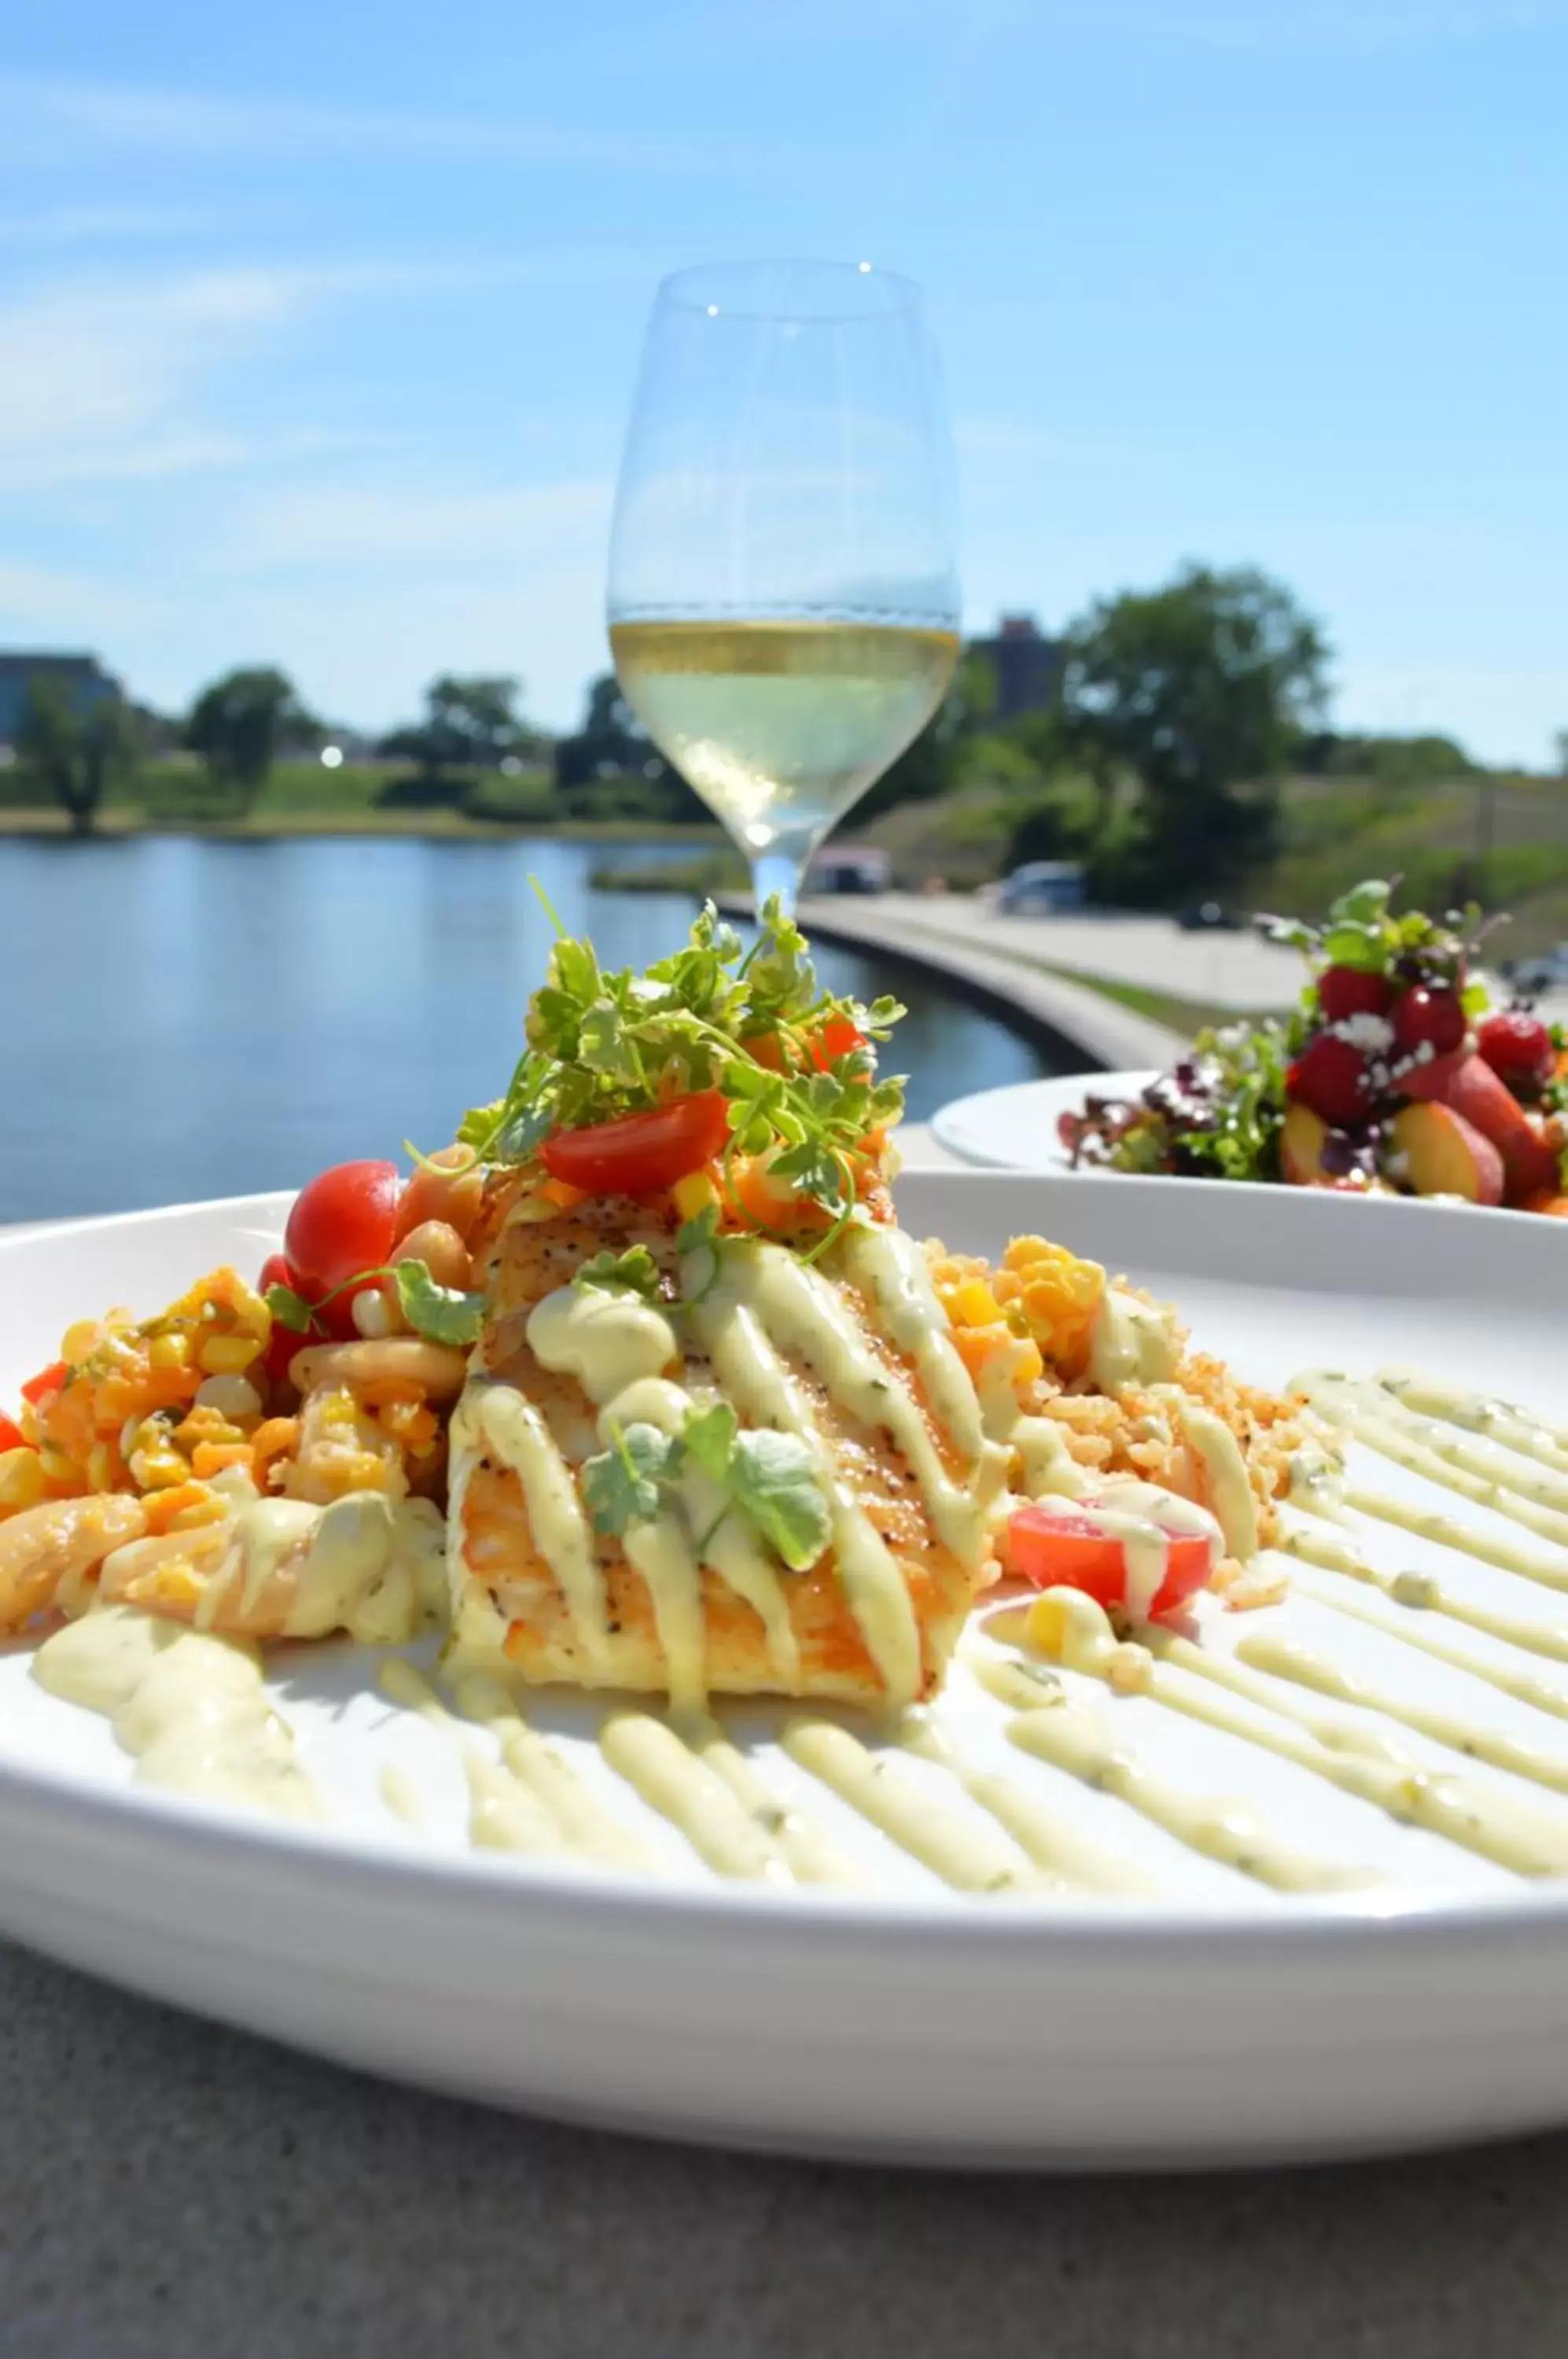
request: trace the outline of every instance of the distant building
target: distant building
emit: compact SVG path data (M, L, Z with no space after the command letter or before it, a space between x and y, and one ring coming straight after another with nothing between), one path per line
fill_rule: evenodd
M1062 642L1043 636L1032 614L1003 614L995 636L972 641L971 646L991 662L996 687L996 718L1004 723L1049 707L1062 663Z
M105 700L121 694L121 684L105 671L95 655L40 652L0 652L0 745L16 745L31 679L40 676L65 682L79 711L87 712Z

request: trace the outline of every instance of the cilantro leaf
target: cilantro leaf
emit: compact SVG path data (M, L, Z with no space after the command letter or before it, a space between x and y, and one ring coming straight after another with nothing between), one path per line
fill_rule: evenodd
M684 1255L714 1245L717 1237L719 1217L717 1204L708 1204L699 1212L682 1224L677 1233L676 1243L678 1251Z
M737 1421L735 1411L727 1403L718 1402L704 1409L692 1409L686 1418L681 1437L687 1452L695 1465L713 1482L722 1485L727 1483L735 1440Z
M620 1536L633 1524L650 1520L659 1510L661 1484L669 1479L680 1456L681 1444L648 1423L635 1422L625 1429L614 1428L610 1448L586 1460L582 1470L583 1495L595 1530L607 1536Z
M510 1112L493 1140L493 1153L502 1162L519 1162L528 1160L555 1126L554 1117L547 1105L522 1106Z
M790 1570L802 1572L815 1563L827 1547L831 1530L830 1510L809 1445L799 1437L764 1428L738 1434L735 1441L728 1469L727 1487Z
M636 1294L649 1301L658 1298L660 1273L648 1248L638 1244L617 1255L606 1248L582 1264L572 1281L577 1288Z
M437 1284L424 1262L413 1257L396 1264L392 1270L404 1316L414 1332L430 1341L456 1347L476 1343L483 1325L484 1295Z
M310 1302L293 1289L280 1283L274 1283L267 1288L264 1299L275 1321L293 1332L309 1333L314 1322L314 1309Z

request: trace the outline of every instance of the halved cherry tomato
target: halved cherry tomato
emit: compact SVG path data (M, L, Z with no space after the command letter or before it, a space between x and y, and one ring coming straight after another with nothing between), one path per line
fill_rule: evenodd
M22 1396L36 1406L44 1396L60 1390L68 1372L67 1364L60 1359L25 1382L21 1387Z
M1010 1571L1037 1587L1066 1586L1080 1589L1107 1609L1126 1603L1127 1562L1123 1541L1099 1526L1091 1515L1056 1514L1032 1504L1017 1510L1008 1522L1005 1556ZM1168 1614L1207 1583L1215 1560L1206 1535L1172 1534L1168 1537L1165 1577L1149 1607L1150 1620Z
M16 1448L27 1446L25 1437L18 1427L8 1418L0 1412L0 1452L7 1451Z
M827 1071L835 1061L866 1045L866 1037L848 1016L831 1017L812 1038L810 1045L812 1060L819 1071Z
M704 1168L724 1148L728 1134L727 1103L721 1092L710 1091L691 1094L661 1107L558 1134L544 1142L539 1156L550 1176L593 1195L622 1193L648 1195L672 1186L676 1180Z
M285 1232L285 1257L296 1274L295 1289L314 1302L338 1289L361 1272L385 1267L391 1260L401 1183L396 1166L389 1161L360 1160L332 1167L310 1180L296 1199ZM322 1313L323 1323L334 1334L353 1337L352 1300L356 1288L338 1296Z

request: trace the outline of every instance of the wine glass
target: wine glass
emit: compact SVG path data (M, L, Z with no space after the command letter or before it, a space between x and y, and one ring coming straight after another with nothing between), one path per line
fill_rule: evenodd
M924 726L943 696L958 653L959 592L954 557L950 443L936 359L916 285L870 266L782 261L704 265L667 277L654 300L619 480L610 556L608 627L620 688L652 739L720 818L751 863L757 911L775 893L792 910L809 860L826 833Z

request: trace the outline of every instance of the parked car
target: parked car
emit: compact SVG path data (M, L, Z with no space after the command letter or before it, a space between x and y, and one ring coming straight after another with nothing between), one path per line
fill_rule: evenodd
M1215 900L1210 899L1185 908L1177 914L1175 923L1183 931L1211 930L1244 930L1250 921L1247 915Z
M805 889L812 895L873 895L887 890L891 880L890 862L887 853L875 847L831 847L811 861Z
M1530 995L1568 986L1568 942L1545 951L1505 963L1502 972L1512 987L1522 994Z
M996 908L1006 914L1033 914L1082 908L1084 900L1084 871L1081 863L1043 861L1022 864L1003 881L996 897Z

